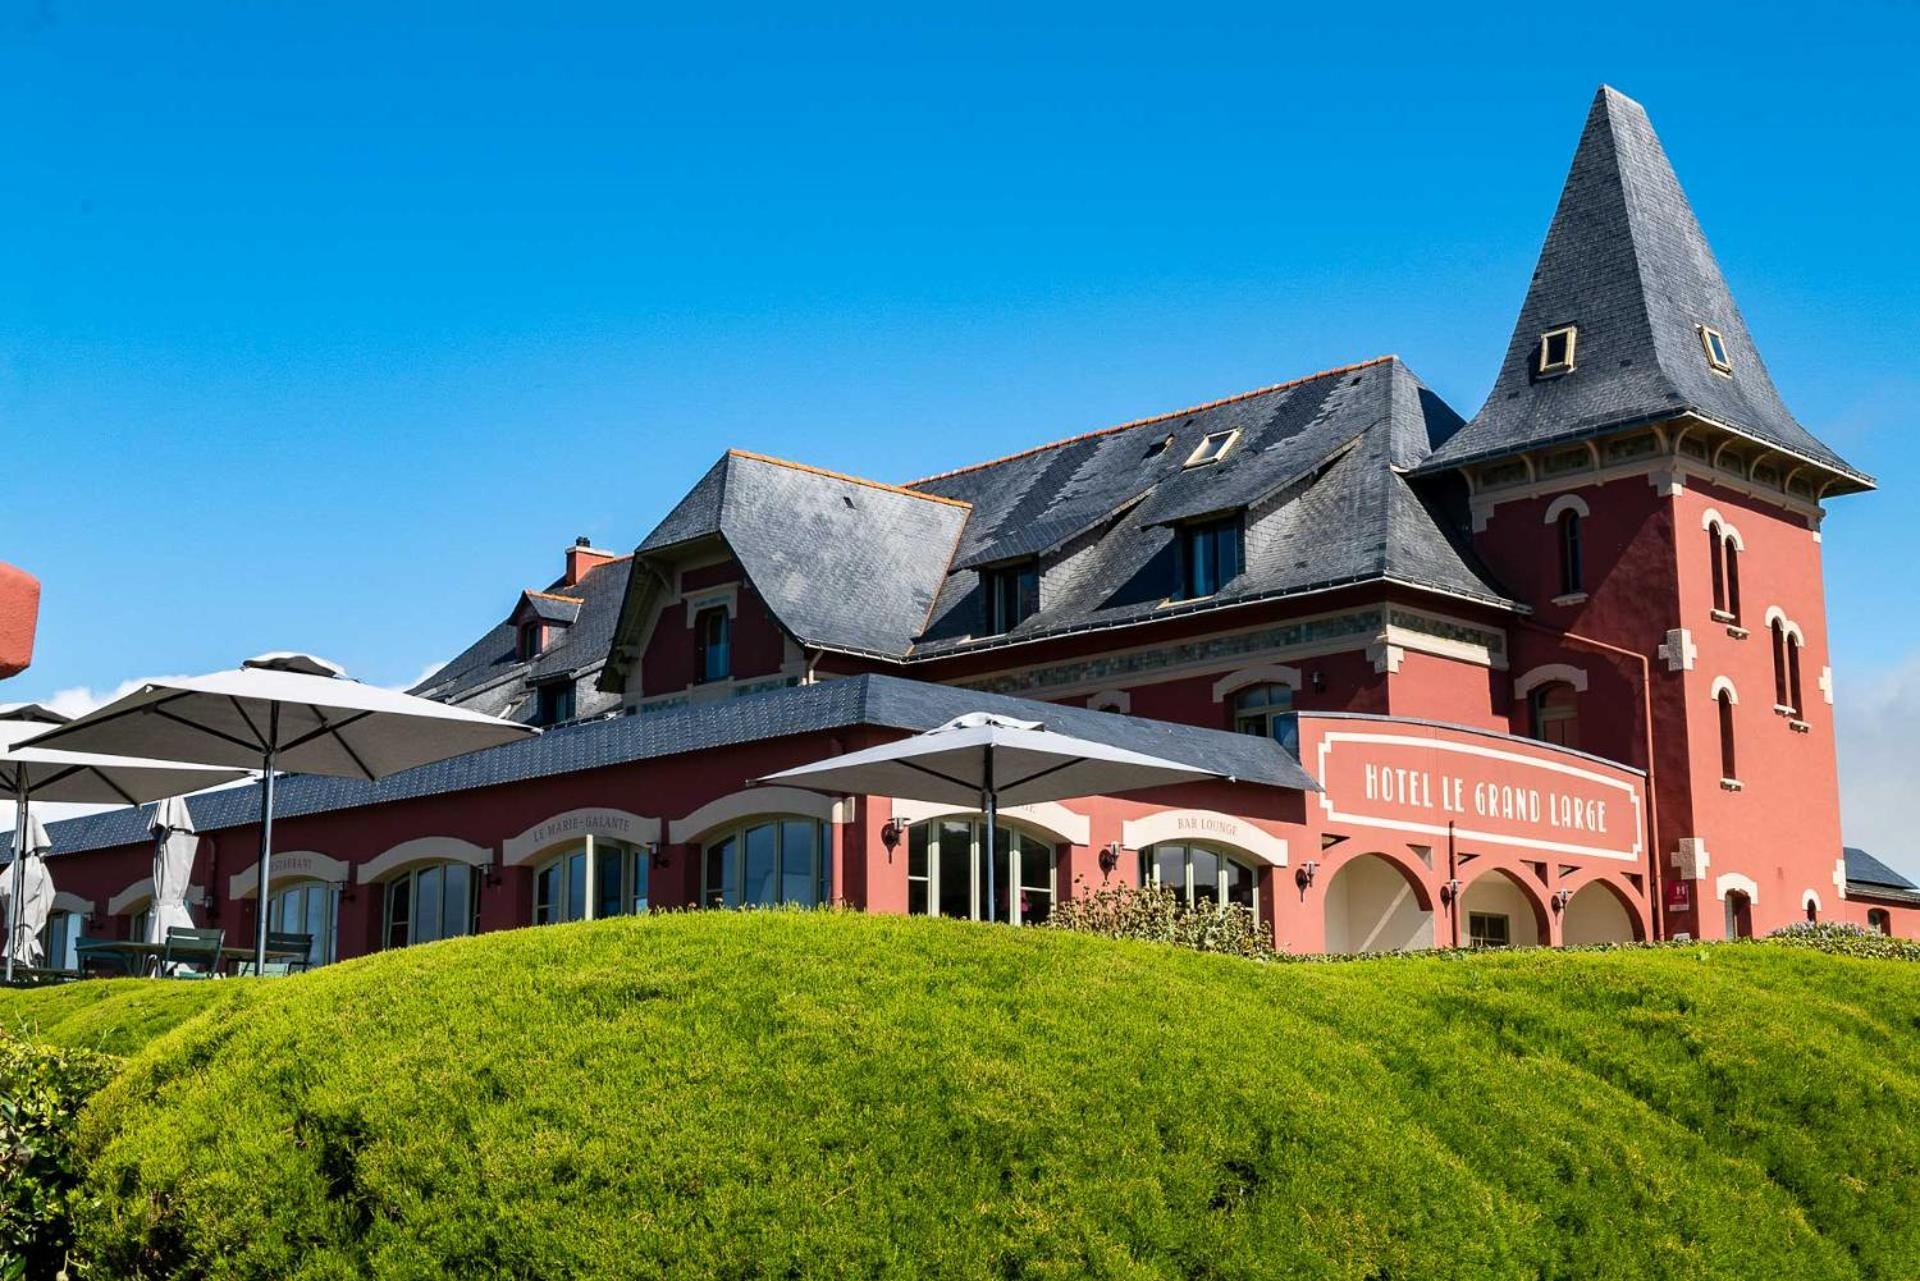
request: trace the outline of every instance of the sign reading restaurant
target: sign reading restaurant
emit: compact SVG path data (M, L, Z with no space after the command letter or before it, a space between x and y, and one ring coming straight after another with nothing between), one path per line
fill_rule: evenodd
M1441 727L1343 728L1350 720L1318 718L1317 775L1324 789L1319 800L1329 819L1437 836L1453 832L1456 842L1637 861L1643 852L1642 780L1632 771L1542 745Z

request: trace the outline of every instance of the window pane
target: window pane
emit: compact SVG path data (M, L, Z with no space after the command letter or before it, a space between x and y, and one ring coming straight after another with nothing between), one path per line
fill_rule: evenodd
M810 906L817 902L818 823L810 821L785 821L781 824L780 854L781 902Z
M1019 844L1020 890L1020 918L1023 923L1036 924L1045 920L1051 913L1054 894L1054 850L1049 843L1026 836L1016 836Z
M1186 847L1175 844L1165 844L1154 847L1155 867L1157 882L1161 888L1175 891L1183 901L1188 899L1186 873Z
M738 906L737 839L730 837L707 849L706 902L707 907Z
M540 870L536 875L535 888L534 919L536 924L550 923L558 919L555 911L560 869L559 864L555 863Z
M920 824L911 828L908 835L909 852L908 857L908 878L926 878L929 874L929 849L931 828L925 824Z
M402 876L388 885L387 907L388 930L387 947L405 946L410 940L410 913L412 889L412 877Z
M416 921L412 936L413 942L429 942L443 937L444 878L442 868L435 866L417 873L415 890L416 900Z
M777 829L773 824L764 824L747 830L743 839L744 849L742 903L748 906L767 906L776 903Z
M1232 860L1224 860L1227 901L1251 909L1255 907L1255 878L1252 870Z
M442 937L454 937L467 935L473 932L476 901L474 890L474 870L465 864L448 864L444 870L444 882L446 889Z
M1220 858L1214 852L1197 846L1191 849L1191 881L1193 888L1193 901L1197 904L1216 905L1219 901Z
M585 850L581 849L569 855L566 860L566 895L564 919L568 921L581 920L585 915L587 859Z
M630 885L632 908L634 912L644 914L650 910L650 886L651 856L645 848L631 850L632 870Z
M938 914L949 917L970 918L974 911L971 885L972 867L972 825L964 822L940 822L938 830Z
M993 884L989 888L985 844L984 826L979 829L980 843L978 886L978 901L982 906L981 917L985 919L1004 922L1010 919L1008 905L1011 901L1012 832L999 826L994 829Z
M624 895L623 876L627 859L626 847L616 842L596 840L594 844L595 913L596 917L605 918L624 914L628 905Z

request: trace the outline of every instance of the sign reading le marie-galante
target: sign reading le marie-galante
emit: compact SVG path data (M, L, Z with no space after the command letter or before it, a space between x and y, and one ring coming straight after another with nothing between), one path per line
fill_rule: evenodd
M1435 728L1426 732L1347 730L1329 727L1318 744L1318 771L1324 790L1320 801L1330 818L1439 836L1451 830L1459 842L1631 860L1641 856L1643 827L1641 783L1633 772L1545 747L1534 749L1508 740Z

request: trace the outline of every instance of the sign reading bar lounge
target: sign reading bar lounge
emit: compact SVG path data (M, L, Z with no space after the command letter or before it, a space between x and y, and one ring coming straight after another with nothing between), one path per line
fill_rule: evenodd
M1445 835L1451 826L1457 843L1505 846L1541 852L1635 860L1641 856L1644 825L1640 781L1634 774L1559 752L1543 744L1538 750L1495 737L1434 728L1428 731L1346 730L1327 720L1318 747L1318 776L1324 788L1320 802L1330 819L1431 835Z

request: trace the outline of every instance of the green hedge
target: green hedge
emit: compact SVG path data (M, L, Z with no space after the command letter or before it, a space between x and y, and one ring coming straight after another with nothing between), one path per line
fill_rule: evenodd
M116 1061L93 1051L51 1046L0 1031L0 1277L8 1281L39 1281L62 1274L71 1248L71 1208L83 1176L73 1147L78 1116L85 1101L115 1073Z
M1372 965L1278 966L1059 932L840 914L719 913L524 930L388 953L288 980L193 986L211 1006L150 1043L85 1112L88 1199L76 1228L97 1275L114 1277L641 1276L1903 1277L1920 1257L1920 988L1910 967L1767 945L1397 959Z

